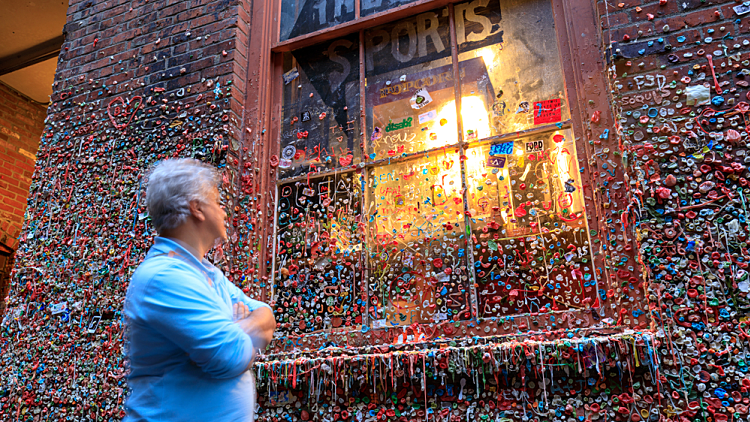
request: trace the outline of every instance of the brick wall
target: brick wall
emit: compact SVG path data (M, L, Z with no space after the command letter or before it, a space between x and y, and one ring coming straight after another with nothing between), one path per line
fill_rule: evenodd
M143 182L146 169L165 156L195 156L219 166L224 177L223 196L229 207L230 235L246 236L242 243L232 242L212 257L220 265L232 264L230 278L247 289L258 283L257 267L267 258L259 254L258 228L273 212L258 197L261 184L253 178L268 171L255 146L261 131L244 106L247 87L259 87L248 49L255 29L249 27L250 2L231 0L198 0L186 1L121 0L115 1L72 1L48 119L43 132L13 276L13 288L2 330L0 420L46 412L46 419L108 420L120 418L126 386L121 360L122 344L121 306L128 278L154 238L145 211ZM735 16L732 3L686 0L610 3L598 1L603 42L601 53L609 57L612 105L619 124L607 128L592 117L591 143L596 153L589 163L600 175L595 188L604 195L609 172L625 172L628 204L614 211L611 220L638 241L650 298L643 308L649 313L657 338L632 334L614 340L576 339L562 351L572 359L571 372L582 371L590 386L550 392L564 396L535 401L533 413L508 410L509 420L547 420L540 403L558 419L685 421L693 419L723 422L748 411L737 403L749 397L741 362L746 338L742 318L748 309L746 201L747 172L745 168L747 96L750 62L747 15ZM415 352L390 381L414 386L413 403L423 400L419 386L435 361ZM489 388L492 407L527 409L529 403L505 393L521 391L529 379L514 376ZM693 99L704 84L727 93L712 106L687 105L687 86ZM489 362L477 348L470 357L463 352L439 364L479 369ZM526 368L553 370L536 363L535 348L525 349ZM289 359L282 383L291 383L299 361ZM95 315L103 318L95 333L88 333L87 324ZM337 389L328 387L322 399L335 405ZM584 97L592 108L608 114L607 106ZM370 412L374 406L358 399L356 411ZM618 150L616 169L604 148ZM516 353L504 355L505 365L516 365ZM538 356L560 353L539 346ZM372 368L390 368L386 361L373 361ZM715 81L705 53L713 54ZM279 420L275 413L265 412L261 420ZM305 409L292 420L310 420ZM633 384L633 376L657 385ZM50 306L63 306L60 314L51 315ZM623 284L620 294L636 287ZM459 406L466 412L468 399Z
M675 401L668 407L660 406L661 420L707 419L722 421L747 417L747 367L743 353L747 348L746 321L749 310L747 201L748 190L748 108L750 77L750 16L741 2L707 0L598 1L604 50L608 53L610 86L617 122L616 129L629 182L632 211L622 217L632 222L648 282L649 308L656 321L654 327L665 342L657 351L662 361L662 373L668 375L699 374L692 383L667 383ZM670 414L672 409L682 416Z
M195 157L218 167L223 177L222 195L227 206L230 236L241 230L247 246L256 235L247 227L256 215L255 207L244 211L241 219L236 210L243 205L234 191L253 178L239 172L243 162L253 159L254 149L243 147L247 135L257 123L243 123L253 115L243 110L249 36L248 3L236 0L124 0L104 1L72 0L70 6L46 124L33 130L15 122L12 131L40 144L36 165L12 156L29 189L27 218L21 231L3 331L3 352L12 358L0 361L0 419L7 420L22 413L37 414L45 406L48 419L61 419L64 415L83 420L108 420L121 417L126 385L122 363L122 303L130 275L151 245L155 234L145 210L145 182L148 169L166 157ZM234 270L227 276L250 292L254 287L250 261L259 251L229 243L211 257L220 266ZM47 381L41 390L27 391L22 386L38 373L22 363L29 355L46 368L40 372ZM2 132L3 147L25 148L33 155L37 150L22 145ZM87 322L100 315L103 320L94 334L87 331ZM78 403L70 398L100 391L93 400ZM25 195L13 198L13 210L26 204ZM50 314L51 306L63 306L60 314ZM18 374L19 382L9 382L9 373ZM2 105L0 123L5 122L6 106ZM16 220L13 237L18 235L20 220ZM109 378L102 370L109 367Z
M43 130L46 107L26 97L0 81L0 242L14 250L17 246L17 240L20 234L29 190L41 134Z

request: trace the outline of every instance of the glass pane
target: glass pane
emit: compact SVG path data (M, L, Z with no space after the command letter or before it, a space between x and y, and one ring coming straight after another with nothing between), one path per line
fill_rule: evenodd
M522 130L539 125L555 123L569 118L569 110L566 103L563 76L558 52L552 7L550 0L476 0L455 6L456 26L460 63L477 62L470 67L481 70L461 73L464 139L469 141Z
M284 87L281 129L281 149L279 177L284 178L300 175L309 172L355 165L361 161L361 139L359 122L360 94L359 80L358 35L354 35L289 53L284 57Z
M281 8L280 41L293 38L353 20L355 16L355 5L354 0L282 0Z
M361 15L366 16L391 9L406 4L412 3L418 0L361 0Z
M543 307L553 310L575 309L592 306L598 297L593 267L579 171L572 131L564 130L496 144L472 148L467 151L466 174L476 278L478 283L479 317L488 317L537 312Z
M465 262L466 244L459 158L457 152L447 152L406 162L375 168L370 171L367 212L369 220L367 239L369 255L369 314L375 327L469 318L468 309L467 268Z
M279 186L278 220L276 244L274 295L276 299L276 318L286 332L308 332L322 329L360 324L364 304L358 292L362 270L361 262L362 232L359 228L361 211L361 184L357 175L348 173Z
M365 31L366 101L366 110L368 141L368 159L373 160L411 153L457 143L456 119L447 9L441 9Z

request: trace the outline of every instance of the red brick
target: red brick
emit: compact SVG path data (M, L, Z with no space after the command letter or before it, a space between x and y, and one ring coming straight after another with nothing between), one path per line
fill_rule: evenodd
M633 21L635 21L647 19L647 14L652 14L656 19L663 17L679 12L678 1L668 1L666 5L662 5L658 2L641 5L641 12L637 13L635 11L631 12L631 17Z
M604 28L612 28L631 23L627 12L619 12L606 15L601 17L601 23Z
M18 210L23 210L25 207L25 202L23 203L13 199L6 198L3 202L8 206L12 208L14 208Z
M709 37L713 38L715 40L719 40L728 35L732 36L736 35L734 25L728 24L723 20L716 23L708 26L704 26L700 29L704 38ZM727 40L726 43L732 44L732 40ZM713 30L712 34L707 31L711 29ZM724 31L720 30L723 26Z
M33 173L34 169L34 165L30 165L26 163L21 160L18 160L15 165L19 168L26 172L28 172Z
M24 190L14 186L9 186L8 185L7 190L8 191L15 194L17 199L21 199L25 200L28 194L28 190Z
M1 180L9 186L13 186L15 187L19 186L20 182L18 180L5 175L0 175L0 180Z
M721 16L717 17L715 14L716 9L702 9L685 13L679 16L668 17L667 19L656 20L656 25L660 32L663 25L669 25L670 30L679 30L686 27L691 28L702 25L714 23L721 20Z
M10 206L5 203L5 201L0 201L0 211L4 211L11 214L11 215L15 215L16 214L16 210Z
M4 188L0 188L0 201L6 202L4 201L7 199L13 200L16 199L16 193Z

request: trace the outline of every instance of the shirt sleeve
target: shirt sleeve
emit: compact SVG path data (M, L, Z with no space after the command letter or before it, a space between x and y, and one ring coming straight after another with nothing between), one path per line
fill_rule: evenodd
M229 293L233 304L241 301L247 305L249 310L253 311L261 307L266 307L273 311L269 304L247 297L244 292L233 283L229 281L226 277L223 277L224 282Z
M159 271L153 276L140 299L141 311L145 322L186 352L190 358L194 362L205 372L215 378L231 378L241 375L248 367L253 357L254 350L252 341L220 306L210 299L216 295L210 290L206 280L201 278L184 263L171 263L168 269Z

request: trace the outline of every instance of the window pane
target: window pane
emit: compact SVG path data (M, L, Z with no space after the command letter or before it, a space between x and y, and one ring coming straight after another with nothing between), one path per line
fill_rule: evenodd
M382 26L365 32L366 97L366 107L368 142L368 159L374 160L426 150L457 143L456 119L447 9L441 9Z
M279 195L274 293L276 298L276 312L277 320L287 332L308 332L325 328L356 325L360 323L364 304L359 298L359 292L362 269L360 261L363 238L360 227L361 193L361 183L357 175L348 173L339 175L286 184L279 187Z
M467 151L467 187L471 217L470 223L474 248L473 252L479 300L479 317L487 317L536 312L543 307L562 310L590 307L597 297L580 177L572 131L565 130L492 145L472 148Z
M314 171L351 166L361 161L361 139L359 123L360 92L359 83L358 35L354 35L286 54L284 60L284 87L281 134L280 178L291 177Z
M465 254L466 243L461 185L459 155L455 152L447 152L406 162L370 169L367 213L369 217L368 247L369 255L369 308L374 327L458 319L461 312L467 310L468 296ZM461 314L460 318L468 318L468 314Z
M281 8L280 41L293 38L342 23L353 20L355 16L355 5L354 0L282 0Z
M416 0L361 0L361 15L366 16L380 12L403 5L415 2Z
M479 61L474 66L483 70L462 74L462 114L464 121L464 140L470 140L523 130L539 125L554 123L570 118L565 97L563 75L560 63L552 8L550 0L476 0L455 6L456 26L460 63Z

